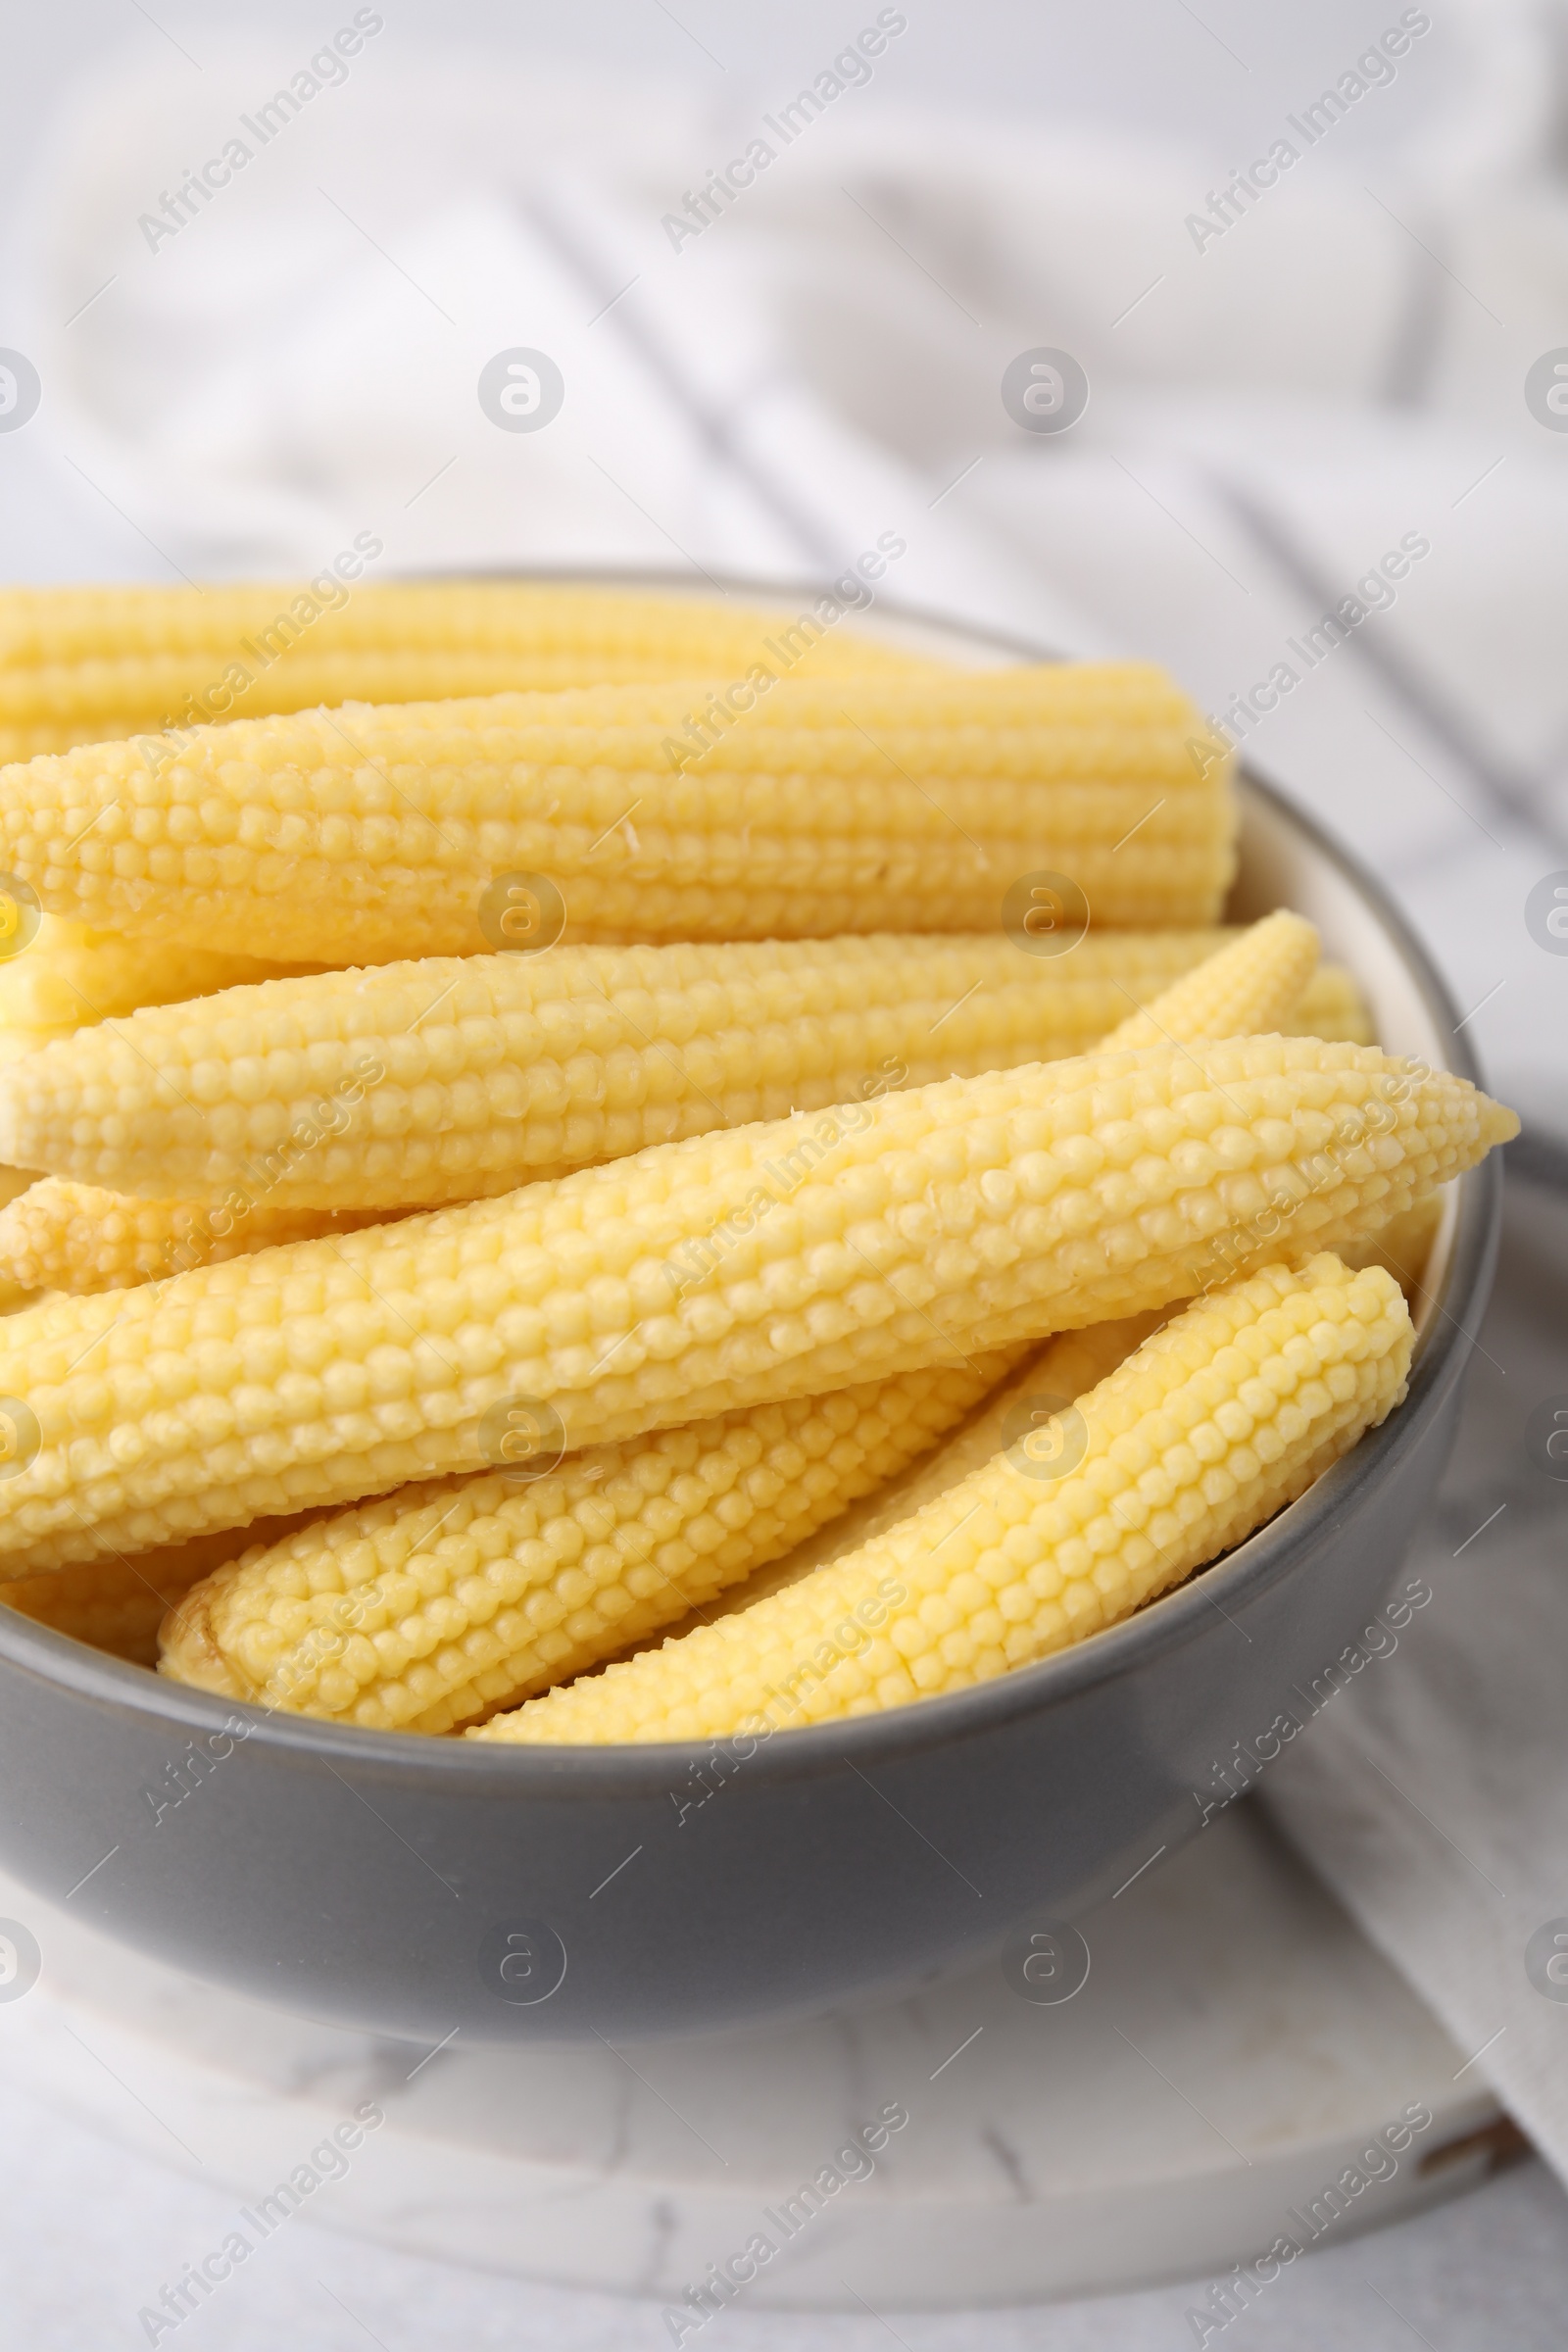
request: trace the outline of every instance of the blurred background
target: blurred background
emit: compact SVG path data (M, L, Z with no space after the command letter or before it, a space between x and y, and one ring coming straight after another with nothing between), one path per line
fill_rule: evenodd
M1491 1080L1539 1128L1563 1133L1568 945L1544 919L1568 865L1568 8L1549 0L1100 1L798 0L788 9L704 0L280 7L69 0L11 17L0 107L0 559L11 581L192 580L318 572L345 548L372 549L366 574L519 567L656 572L710 594L732 580L829 581L867 548L898 546L878 596L1067 653L1131 653L1166 662L1255 761L1372 862L1435 951ZM1368 2294L1325 2254L1292 2305L1237 2328L1242 2345L1407 2341L1390 2296L1454 2344L1547 2342L1532 2326L1560 2292L1561 2199L1540 2174L1528 2196L1412 2224ZM11 2225L38 2246L24 2297L32 2332L80 2242L73 2211L88 2183L115 2278L138 2277L141 2202L115 2216L122 2162L61 2128L38 2135ZM461 2302L466 2343L655 2341L650 2316L477 2282ZM1102 2323L1092 2310L987 2323L994 2346L1187 2343L1183 2290ZM258 2344L310 2302L322 2345L383 2336L314 2297L314 2249L289 2249L289 2289L189 2341ZM353 2275L407 2293L397 2344L445 2340L451 2276L368 2253ZM869 2346L878 2326L850 2318L816 2326L811 2340ZM1486 2296L1444 2264L1490 2245ZM916 2317L897 2331L917 2348L961 2339ZM101 2309L129 2343L128 2284ZM808 2341L759 2321L749 2344ZM163 2206L159 2260L178 2253Z

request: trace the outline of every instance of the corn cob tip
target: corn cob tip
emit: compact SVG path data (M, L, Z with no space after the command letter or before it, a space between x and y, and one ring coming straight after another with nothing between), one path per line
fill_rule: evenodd
M210 1573L174 1601L164 1616L158 1629L157 1671L171 1679L223 1697L251 1699L257 1695L237 1674L218 1639L213 1622L214 1575ZM228 1574L240 1572L253 1556L260 1556L260 1548L247 1547L230 1562Z
M1104 1042L1107 1049L1127 1050L1175 1041L1278 1032L1296 1009L1317 966L1320 941L1313 925L1296 913L1281 909L1260 920L1170 986L1148 1006L1126 1017Z
M1514 1140L1522 1130L1520 1116L1507 1106L1482 1094L1479 1099L1485 1107L1482 1124L1482 1138L1484 1150L1490 1151Z

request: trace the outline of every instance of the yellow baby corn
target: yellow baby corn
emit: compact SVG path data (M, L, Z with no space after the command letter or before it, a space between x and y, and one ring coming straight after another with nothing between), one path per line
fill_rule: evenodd
M1197 1303L1163 1327L1068 1412L1070 1466L1042 1477L1018 1442L910 1518L770 1598L497 1718L468 1736L500 1742L561 1743L684 1740L770 1731L880 1710L970 1686L1045 1657L1125 1617L1266 1522L1403 1397L1414 1334L1395 1280L1380 1268L1356 1274L1322 1254L1298 1271L1276 1265ZM1049 1349L1037 1376L1054 1386Z
M1317 936L1312 926L1292 913L1276 913L1228 942L1190 974L1165 989L1146 1012L1130 1014L1103 1042L1105 1052L1156 1042L1271 1028L1297 1002L1317 961ZM724 1598L669 1630L673 1640L692 1625L733 1612L795 1583L941 1494L990 1458L1002 1443L996 1432L1016 1408L1020 1386L1039 1387L1028 1368L956 1437L930 1456L728 1592ZM1104 1323L1050 1343L1051 1377L1066 1400L1089 1389L1128 1355L1158 1319L1158 1313Z
M954 1437L797 1545L784 1557L762 1568L707 1606L669 1627L662 1639L676 1640L699 1624L731 1615L847 1554L949 1492L1019 1435L1025 1400L1070 1402L1114 1370L1163 1318L1157 1312L1060 1335L1042 1349L1028 1348L1022 1368L996 1388Z
M0 1483L0 1572L16 1575L114 1548L132 1550L273 1512L339 1503L484 1462L486 1418L528 1398L575 1448L789 1396L806 1396L1157 1307L1281 1254L1356 1239L1517 1132L1517 1120L1463 1080L1352 1046L1272 1037L1111 1053L937 1084L864 1103L671 1144L502 1198L194 1270L164 1285L30 1306L7 1323L6 1385L37 1424L27 1468Z
M385 704L702 675L740 680L759 662L801 674L856 674L916 667L907 658L863 636L835 629L836 611L792 614L614 591L474 582L345 586L325 573L310 584L195 589L24 589L0 592L0 760L17 760L132 734L355 702Z
M93 932L75 921L45 914L28 946L0 964L0 1041L7 1059L110 1018L122 1017L142 1006L160 1006L277 976L284 967L251 956Z
M0 1063L16 1059L78 1029L146 1005L162 1004L306 967L264 963L258 958L159 942L126 939L92 932L77 922L44 913L26 947L0 962ZM0 1167L0 1203L17 1197L32 1180L31 1170Z
M1065 976L1078 957L1045 960L1021 954L1005 939L842 938L824 942L561 949L545 957L438 958L230 990L203 1004L150 1009L0 1072L0 1156L117 1192L219 1202L266 1188L268 1207L390 1208L475 1199L657 1144L937 1080L1066 1055L1088 1045L1079 1017L1148 994L1142 946L1160 934L1110 934L1083 943L1084 976ZM1304 988L1317 948L1311 925L1282 913L1229 942L1105 1042L1118 1045L1274 1029Z
M501 1475L423 1484L313 1526L278 1546L247 1551L195 1590L163 1633L163 1672L233 1697L369 1727L440 1732L585 1670L626 1642L685 1616L905 1468L967 1413L1009 1360L995 1356L968 1367L926 1370L826 1396L762 1406L580 1454L521 1486Z
M1443 1215L1445 1201L1442 1192L1431 1193L1354 1245L1348 1245L1344 1253L1347 1263L1356 1267L1375 1265L1386 1267L1399 1283L1408 1300L1421 1298L1428 1262Z
M1192 760L1195 709L1159 670L1132 665L1061 665L983 672L750 683L724 701L711 681L318 711L193 729L169 757L128 742L100 744L0 769L0 864L30 884L48 909L132 935L198 941L233 936L267 957L373 962L548 940L564 920L572 940L750 939L877 931L989 931L1007 918L1032 948L1057 944L1073 907L1103 925L1189 925L1213 921L1234 869L1236 813L1228 762Z
M360 584L339 594L313 582L307 599L319 609L293 614L295 626L257 651L293 662L312 645L404 657L413 651L511 653L569 666L589 683L615 677L614 663L643 678L652 661L659 676L691 674L691 664L721 653L740 661L760 658L771 635L779 658L837 673L909 665L909 658L870 638L832 634L841 613L824 611L808 625L780 609L714 603L673 594L560 584L538 585L481 579ZM304 586L262 582L199 587L16 587L0 589L0 663L7 672L35 672L52 664L227 650L257 636Z
M1300 916L1282 910L1267 916L1170 987L1152 1004L1130 1014L1104 1039L1105 1048L1135 1049L1172 1041L1277 1032L1297 1007L1317 964L1319 944L1315 928Z
M0 1585L0 1601L45 1626L132 1662L150 1666L157 1664L159 1628L167 1614L232 1550L239 1537L221 1532L130 1558L111 1556ZM251 1543L277 1544L301 1523L298 1518L258 1522L244 1533Z
M183 1598L195 1577L185 1580L150 1568L145 1573L112 1557L0 1585L0 1602L42 1624L102 1650L146 1666L157 1663L159 1627L168 1611ZM148 1554L148 1561L178 1558L187 1547L179 1546L168 1553Z
M1315 1035L1323 1040L1366 1044L1377 1042L1367 1004L1354 978L1344 966L1320 963L1293 1013L1280 1024L1286 1034Z
M193 1201L135 1199L53 1178L37 1180L0 1211L0 1305L18 1296L43 1291L83 1295L164 1280L177 1273L297 1240L355 1230L374 1220L370 1213L339 1214L262 1203L239 1216Z

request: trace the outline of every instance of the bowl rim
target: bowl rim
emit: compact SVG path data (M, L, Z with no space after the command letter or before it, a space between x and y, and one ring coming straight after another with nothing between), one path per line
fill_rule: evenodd
M1495 1249L1501 1198L1500 1154L1493 1153L1458 1181L1457 1214L1444 1287L1414 1361L1405 1404L1254 1535L1129 1618L1073 1646L996 1679L882 1713L803 1726L756 1739L744 1763L752 1786L811 1778L879 1758L897 1758L995 1731L1012 1719L1076 1696L1188 1644L1215 1608L1222 1616L1282 1581L1356 1505L1396 1457L1428 1434L1431 1411L1459 1374L1473 1339L1464 1319L1484 1298ZM614 1745L509 1745L331 1723L204 1691L98 1650L9 1609L0 1609L0 1662L87 1701L197 1735L219 1732L238 1722L279 1763L349 1764L372 1780L425 1780L431 1793L599 1798L657 1795L694 1754L734 1747L751 1734ZM1456 1003L1409 920L1359 858L1245 758L1238 762L1238 784L1337 870L1390 937L1435 1028L1448 1040L1444 1058L1450 1072L1480 1085L1480 1061L1456 1024ZM1022 662L1063 659L1040 641L880 596L846 618L870 614L969 639ZM495 567L430 575L694 593L690 574L629 567L540 566L521 572ZM825 585L705 574L712 587L764 605L822 595Z

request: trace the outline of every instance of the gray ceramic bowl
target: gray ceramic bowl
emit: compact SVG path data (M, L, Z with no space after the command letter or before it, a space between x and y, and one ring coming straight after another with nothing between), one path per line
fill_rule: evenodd
M1491 1280L1500 1185L1495 1159L1461 1181L1441 1239L1407 1403L1299 1500L1220 1563L1119 1628L1004 1680L876 1718L781 1734L749 1755L675 1747L518 1749L366 1732L228 1706L0 1611L0 1864L125 1942L293 2011L421 2040L623 2039L768 2020L929 1977L1089 1905L1196 1833L1238 1744L1252 1752L1282 1713L1304 1723L1325 1671L1385 1597L1449 1447L1465 1361ZM1339 848L1256 778L1247 781L1240 914L1287 904L1310 915L1366 987L1385 1045L1477 1076L1443 982L1378 886ZM1031 651L896 618L877 630L977 663Z

